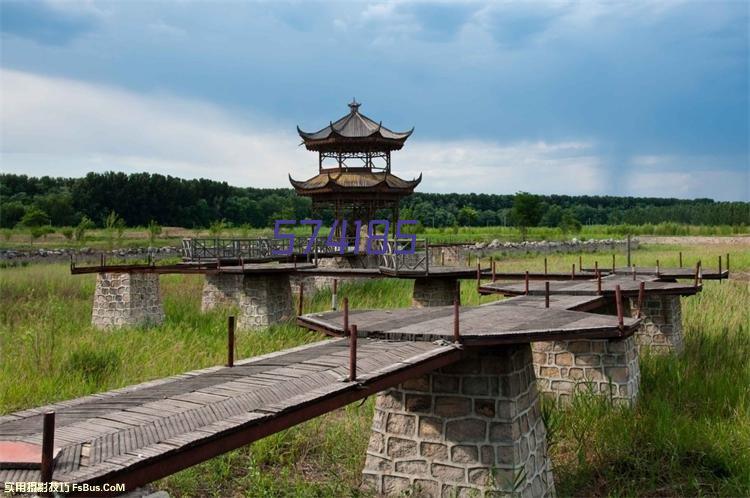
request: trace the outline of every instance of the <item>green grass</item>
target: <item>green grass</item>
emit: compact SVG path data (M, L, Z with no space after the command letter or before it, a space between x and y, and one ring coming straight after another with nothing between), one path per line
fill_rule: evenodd
M125 230L121 238L102 229L87 230L85 241L68 240L62 234L62 227L54 227L55 232L33 241L27 228L1 229L0 249L71 248L87 247L96 250L156 246L180 246L182 237L216 237L205 229L190 229L175 227L164 227L162 232L151 244L146 228L135 227ZM635 225L584 225L579 233L567 233L556 227L532 227L528 229L527 240L569 240L574 237L582 240L593 239L622 238L628 235L677 236L729 236L750 234L750 227L743 225L692 225L673 223ZM502 226L482 227L445 227L439 228L423 227L417 238L426 238L432 243L471 243L479 241L487 242L496 239L505 242L522 240L519 228ZM218 237L231 238L274 237L272 228L225 228ZM310 227L298 225L290 229L284 229L285 233L293 233L299 237L309 237ZM320 235L328 234L328 227L322 227Z
M597 399L577 398L571 408L545 406L557 487L559 495L664 496L703 495L744 496L750 494L750 341L748 306L750 295L746 279L721 283L708 281L702 294L683 299L686 351L681 357L648 357L643 359L641 397L635 409L615 408ZM94 275L70 276L66 265L38 265L0 270L0 414L225 362L226 311L199 312L202 276L174 275L161 277L167 321L161 326L147 329L135 328L103 333L90 327ZM356 496L372 414L372 399L361 404L354 404L176 474L156 484L176 496ZM715 267L718 256L730 252L733 271L750 272L750 251L741 246L710 246L647 246L633 253L635 263L646 265L658 258L664 267L674 264L681 249L685 266L692 266L700 256L705 266ZM340 297L347 295L353 308L409 306L412 282L405 280L373 280L340 286ZM320 339L320 335L282 324L260 332L238 335L238 357L248 357ZM500 268L510 270L543 269L541 256L523 255L500 261ZM571 263L578 263L578 255L549 255L549 270L569 271ZM305 302L305 312L329 308L330 292L324 290ZM494 298L477 296L472 280L462 282L462 301L474 304ZM611 262L611 254L583 255L585 262Z

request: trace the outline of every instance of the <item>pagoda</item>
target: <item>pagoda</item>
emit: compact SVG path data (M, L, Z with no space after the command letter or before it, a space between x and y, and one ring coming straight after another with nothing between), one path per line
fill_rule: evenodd
M375 218L377 210L390 209L392 230L394 230L398 217L400 199L411 194L422 179L405 180L391 174L391 152L401 149L413 130L402 132L394 132L359 112L360 104L355 99L348 105L350 110L348 114L318 131L311 133L296 128L306 148L319 153L319 170L317 175L305 181L298 181L288 176L298 195L311 197L313 214L327 208L332 210L336 220L347 220L347 235L353 234L355 220L361 220L364 227Z

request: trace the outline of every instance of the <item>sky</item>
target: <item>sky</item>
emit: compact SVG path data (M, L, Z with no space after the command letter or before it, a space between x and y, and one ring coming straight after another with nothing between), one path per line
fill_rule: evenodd
M611 2L333 2L147 1L1 0L0 7L0 172L79 177L90 171L153 172L188 178L211 178L238 186L289 187L287 173L300 180L317 174L317 157L301 147L295 126L314 132L347 113L347 103L356 96L362 113L396 131L416 128L403 150L392 153L393 173L408 179L424 174L419 192L449 192L617 195L750 200L750 176L748 79L750 2L693 1Z

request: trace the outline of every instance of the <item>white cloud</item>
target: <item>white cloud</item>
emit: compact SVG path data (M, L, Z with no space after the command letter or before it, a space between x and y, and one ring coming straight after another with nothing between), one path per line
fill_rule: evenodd
M207 178L224 181L237 186L288 187L287 173L301 180L316 173L317 158L300 146L293 124L278 123L258 116L241 120L215 105L163 95L143 95L111 87L2 69L0 73L0 169L5 172L72 177L81 176L90 171L153 172L188 178ZM414 136L402 151L394 152L393 171L406 179L424 174L421 192L460 192L511 193L521 190L537 193L642 195L747 199L749 175L730 168L733 163L656 154L635 156L619 170L623 172L618 179L610 178L611 164L601 155L596 144L585 140L557 142L531 141L504 143L488 140L422 140ZM678 168L682 164L691 164L689 172Z
M259 120L252 123L237 120L219 108L199 102L183 100L161 95L142 95L98 85L2 69L2 108L0 112L3 170L8 171L65 176L78 176L90 171L122 170L129 171L149 171L191 177L204 177L229 181L239 185L267 186L284 184L287 172L303 176L310 171L304 164L314 162L297 146L299 142L292 127L288 130L279 130Z

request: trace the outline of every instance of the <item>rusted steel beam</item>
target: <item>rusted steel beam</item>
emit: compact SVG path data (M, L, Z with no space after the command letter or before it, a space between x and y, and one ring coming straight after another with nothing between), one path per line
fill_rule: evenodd
M228 318L228 324L227 331L228 335L227 352L227 367L233 367L234 365L235 335L235 318L232 314Z
M356 324L351 324L349 331L349 382L356 382L357 354L357 339L358 333Z
M550 306L550 282L546 280L545 285L545 308L549 308Z
M596 272L597 282L597 293L598 295L602 295L602 284L601 273L597 268Z
M345 297L343 301L343 330L345 335L350 332L349 327L349 304L348 297Z
M481 284L481 264L479 260L479 258L477 263L476 278L476 282L477 290L480 288Z
M334 278L332 284L333 289L332 290L332 302L331 306L333 311L337 310L338 305L337 294L337 287L338 279Z
M645 286L645 281L641 281L639 285L638 304L637 303L638 309L637 318L641 318L642 316L642 309L645 299L645 295L646 291Z
M492 264L492 269L491 267L492 275L492 282L495 282L496 280L496 263L493 259Z
M548 271L548 266L547 257L545 257L544 260L544 272L545 276L547 275Z
M616 270L616 256L613 252L612 257L612 272L614 273Z
M453 338L455 343L460 343L461 339L460 340L459 311L459 298L458 294L454 297L453 314Z
M41 482L47 483L51 482L52 478L54 462L54 447L55 425L55 411L44 413L43 422L42 447L41 464Z
M302 316L303 312L304 287L304 281L300 280L299 285L299 291L298 312L298 316Z
M730 256L728 252L726 255L726 271L729 272L730 268Z
M599 272L598 261L595 261L594 270L597 275L598 275Z
M618 328L622 331L624 331L624 318L622 298L621 289L619 285L616 285L615 289L616 311L617 309Z
M582 261L582 257L580 254L579 256L579 262L578 266L581 270L583 267Z
M576 265L574 264L572 264L571 275L571 279L575 279L576 273Z
M679 266L681 269L683 265L682 252L683 251L679 251Z
M722 268L722 257L720 254L718 257L718 265L719 281L721 284L722 278L721 280Z
M656 273L657 279L660 275L660 263L659 259L656 259Z
M527 270L525 273L525 295L528 295L529 293L529 273Z

